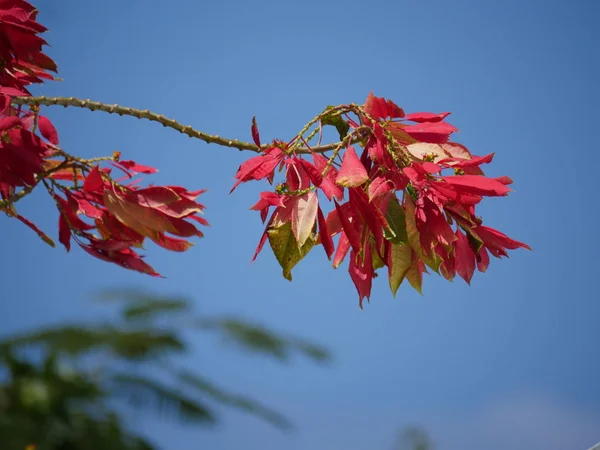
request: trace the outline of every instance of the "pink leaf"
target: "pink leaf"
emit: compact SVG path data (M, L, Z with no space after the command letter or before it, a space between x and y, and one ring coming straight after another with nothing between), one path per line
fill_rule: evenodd
M291 223L293 232L299 247L302 247L311 234L317 218L318 202L317 192L312 191L299 197L292 211L292 219Z
M336 183L345 187L356 187L361 185L368 180L369 177L367 171L358 157L353 147L350 146L345 152L341 168L336 180Z
M510 188L506 187L506 185L494 179L476 175L460 175L454 176L442 177L446 182L448 184L463 192L475 195L492 196L505 196L510 192Z
M438 114L427 112L419 112L415 113L412 113L405 116L405 120L422 123L427 122L433 123L442 121L446 117L451 113L449 112L445 112Z

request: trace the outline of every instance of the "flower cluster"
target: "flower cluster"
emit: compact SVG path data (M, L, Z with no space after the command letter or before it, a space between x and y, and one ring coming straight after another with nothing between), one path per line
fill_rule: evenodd
M2 0L0 4L0 199L0 210L22 222L32 229L47 243L54 245L53 240L29 220L16 211L15 202L27 194L38 184L43 184L57 205L59 216L59 240L69 251L72 239L91 255L127 268L155 276L159 274L134 250L142 247L146 238L170 251L186 251L192 244L186 238L203 235L190 220L202 225L209 225L199 214L205 208L194 200L204 191L191 192L178 186L140 188L134 178L137 174L152 174L157 170L131 161L120 161L120 154L116 151L112 157L85 160L68 154L59 147L58 133L50 120L39 113L39 107L16 107L11 104L13 97L30 97L27 85L53 79L49 71L57 72L55 63L41 51L46 42L38 35L47 30L36 21L37 12L32 5L22 0ZM121 170L125 174L120 180L112 180L111 173L114 168ZM109 163L109 167L100 167L100 162Z
M336 269L349 256L349 272L358 292L360 302L369 297L376 270L386 267L391 290L395 294L404 278L421 293L422 277L428 267L451 281L457 274L469 284L475 270L486 271L490 254L496 257L507 256L507 250L530 247L482 224L474 209L486 196L506 196L512 181L507 177L487 178L480 166L492 161L494 155L474 156L462 145L450 142L450 135L458 130L444 120L450 113L421 113L407 114L393 102L370 94L363 106L340 108L338 112L354 112L357 118L335 116L334 121L329 110L318 118L320 128L324 123L335 124L338 130L350 130L329 159L313 150L310 159L305 159L294 144L277 143L239 167L234 188L242 182L265 179L272 183L277 167L285 172L285 180L272 192L263 192L252 209L259 210L264 223L271 207L275 208L269 219L256 253L255 258L268 239L286 278L291 279L291 270L316 244L321 244ZM321 207L318 191L335 206L326 216ZM362 152L359 156L351 142L361 144ZM335 162L344 149L341 163ZM259 137L254 123L253 136ZM338 235L337 246L332 240Z

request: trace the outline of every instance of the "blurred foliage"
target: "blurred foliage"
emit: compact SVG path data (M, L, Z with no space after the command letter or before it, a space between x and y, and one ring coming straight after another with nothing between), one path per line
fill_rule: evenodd
M417 426L410 426L404 428L399 435L393 450L434 450L435 447L429 435L425 429Z
M215 333L245 351L261 354L283 362L296 352L316 362L328 361L327 351L306 341L277 334L267 329L229 317L194 317L190 301L184 298L164 297L134 290L104 291L98 299L121 302L118 320L108 323L92 323L51 327L4 338L0 342L0 449L5 450L20 450L34 443L37 450L153 450L156 446L129 430L123 418L127 407L153 411L189 423L208 425L219 421L214 409L218 405L231 407L256 416L283 430L292 426L283 415L250 398L225 391L203 376L178 367L172 358L189 350L183 334L191 331Z

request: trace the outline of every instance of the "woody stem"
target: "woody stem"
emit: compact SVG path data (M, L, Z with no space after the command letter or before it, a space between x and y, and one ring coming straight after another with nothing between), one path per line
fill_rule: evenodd
M35 97L11 97L11 104L18 105L52 106L56 105L66 107L71 106L86 109L93 111L97 110L106 112L110 114L117 114L121 116L130 116L160 123L164 126L175 130L192 138L196 138L208 143L213 143L222 146L236 148L241 151L246 150L256 152L266 149L269 145L262 145L260 148L254 144L233 139L229 139L216 135L212 135L195 129L191 126L182 124L175 120L150 111L121 106L116 104L105 104L100 102L89 100L85 100L72 97L54 97L39 96ZM322 153L335 149L340 143L331 144L311 148L313 152ZM295 153L310 153L309 149L305 147L297 148Z

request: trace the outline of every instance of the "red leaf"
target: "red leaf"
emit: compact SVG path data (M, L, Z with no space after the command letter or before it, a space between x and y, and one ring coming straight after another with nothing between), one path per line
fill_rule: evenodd
M464 279L469 285L475 269L475 256L467 238L464 233L459 230L456 231L457 240L455 244L455 258L456 270L460 277Z
M260 200L249 209L254 210L261 211L261 217L263 224L266 219L266 216L270 207L273 206L284 206L284 199L285 197L279 194L271 192L260 192Z
M519 248L523 248L531 250L531 247L524 243L512 239L499 231L489 227L483 226L479 226L474 230L483 241L486 248L493 254L498 257L498 255L507 256L505 249L515 250Z
M137 253L130 249L125 249L118 252L116 251L112 252L99 250L93 247L79 243L80 247L84 249L88 253L93 256L104 261L111 262L125 268L147 274L156 277L160 277L160 274L155 271L151 266L145 263Z
M99 166L95 166L89 173L86 178L83 187L85 191L90 192L97 192L101 193L104 189L104 182L101 175L100 171Z
M345 187L356 187L361 185L368 180L369 176L365 168L359 159L353 147L350 146L345 152L341 168L336 180L336 183Z
M56 195L55 194L54 198L57 203L58 209L60 214L65 216L65 218L70 227L74 228L80 231L86 231L94 228L93 226L88 224L81 220L78 216L72 209L68 202L64 199Z
M349 271L351 278L355 285L359 296L359 304L362 310L362 302L365 297L369 300L372 284L372 280L374 275L372 257L370 247L370 245L367 245L364 250L364 255L357 254L353 251L351 252L350 257Z
M120 161L117 163L126 169L136 173L151 174L158 172L158 169L143 165L141 165L129 160L130 161Z
M475 195L490 196L506 196L511 190L506 185L494 179L476 175L459 175L455 176L441 177L448 184L463 192Z
M319 187L320 189L330 201L334 198L342 201L343 195L343 189L336 185L336 179L338 175L337 169L331 165L326 174L322 179L322 181ZM312 155L315 166L321 174L327 166L328 160L323 156L314 152Z
M4 94L0 94L0 114L4 114L6 112L10 105L10 98L9 96Z
M336 250L332 264L334 268L338 268L343 261L347 254L350 249L350 243L346 234L342 231L338 242L338 246Z
M178 252L182 252L187 250L194 245L193 244L183 239L180 239L167 236L160 232L157 237L152 239L156 244L168 250Z
M329 260L331 260L331 257L334 251L334 245L333 240L328 230L326 221L324 217L323 212L319 206L317 213L318 224L320 241L324 249Z
M359 232L349 220L345 213L340 206L334 200L335 207L342 227L352 247L356 253L360 253L362 246Z
M135 203L141 206L152 208L158 208L162 206L169 205L177 202L182 199L174 190L160 186L151 186L151 187L140 189L129 193L124 196L124 201Z
M302 164L301 165L302 160L295 157L294 158L288 159L285 162L287 166L286 175L286 181L289 189L293 191L306 189L310 186L311 180L310 176L307 173Z
M375 238L378 248L381 248L384 239L383 236L383 229L387 227L387 222L377 207L374 203L369 203L367 195L362 189L353 188L349 190L349 198L350 202L366 223L371 232Z
M41 133L43 137L53 144L58 146L59 142L57 131L54 126L48 118L39 114L38 119L38 126Z
M18 214L17 213L16 218L23 223L32 230L46 243L52 247L55 247L55 244L52 239L48 236L36 225L32 222L26 218Z
M251 132L254 143L259 147L261 146L259 132L256 120L255 116L254 118L253 116L252 121Z
M469 167L478 166L482 164L489 163L493 160L495 153L490 154L482 157L476 156L471 159L466 160L461 158L449 158L438 161L438 164L446 165L455 168L464 168Z
M453 132L458 131L458 129L444 121L434 123L430 122L418 123L420 124L406 126L403 130L412 137L422 142L435 143L442 144L448 142L449 136Z
M323 177L322 177L321 172L317 167L308 161L303 159L299 159L300 163L308 175L313 184L317 187L321 185L323 181Z
M387 100L383 98L375 97L371 91L368 96L364 106L365 112L371 116L375 120L390 118L400 118L404 117L404 111L393 102L391 100Z
M487 269L489 265L489 255L485 247L482 247L479 252L477 256L477 267L480 272L486 272Z
M13 87L0 87L0 94L4 94L12 97L13 96L26 96L29 94L25 91L23 91Z
M433 173L431 174L439 173L442 169L440 165L425 161L421 165L424 170L428 173Z
M451 113L449 112L445 112L437 114L428 112L419 112L415 113L412 113L405 116L405 120L422 123L427 122L433 123L442 121L446 117Z
M254 157L241 164L235 176L238 181L234 185L230 192L231 194L239 184L252 180L259 180L267 177L271 175L284 156L282 151L279 149L270 149L263 155Z
M1 117L0 120L0 132L2 132L21 124L21 119L18 117L14 116L10 116L8 117Z
M68 253L70 251L70 247L71 231L69 227L67 222L62 214L59 214L59 242L63 244Z
M393 183L389 181L383 177L379 176L374 179L369 186L368 191L369 201L373 201L373 199L386 194L392 190L393 190Z

